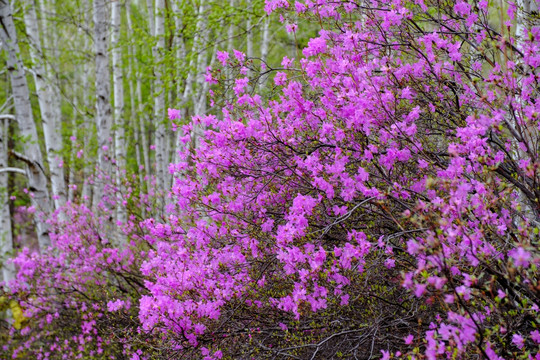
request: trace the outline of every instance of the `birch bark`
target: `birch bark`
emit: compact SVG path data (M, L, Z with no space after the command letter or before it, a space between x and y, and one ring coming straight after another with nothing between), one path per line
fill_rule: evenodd
M266 16L263 22L263 28L261 46L261 59L262 63L266 66L268 56L269 46L270 35L269 28L270 21L268 16ZM259 90L262 90L266 85L266 81L269 76L263 76L259 81Z
M165 0L156 0L154 11L154 35L157 40L156 46L152 49L154 61L155 72L154 91L155 89L154 100L154 120L156 123L155 140L156 176L156 182L159 193L163 194L165 189L167 170L167 166L169 159L166 149L166 130L164 122L165 120L165 92L162 73L163 69L163 59L162 54L165 47L165 24L163 12L165 9Z
M252 8L252 2L251 0L247 0L247 7L248 11L246 24L247 36L247 58L251 59L254 55L253 50L253 39L252 18L252 14L251 16Z
M84 60L83 69L80 79L82 88L82 104L84 108L84 116L83 120L84 136L83 144L84 148L83 157L84 161L83 170L83 185L81 195L83 203L89 207L93 207L92 202L93 197L92 194L93 188L89 181L95 165L88 155L90 153L91 137L94 131L94 122L89 120L90 98L90 83L89 79L91 71L91 61ZM91 16L93 15L89 4L85 4L85 27L89 30L91 27ZM79 28L79 35L84 37L83 46L85 50L89 48L89 37Z
M126 223L127 217L125 208L122 203L123 199L122 179L126 168L125 126L124 121L124 98L123 75L121 63L120 33L121 19L121 4L119 0L112 2L112 34L111 38L112 54L113 87L114 99L115 142L116 179L116 183L119 191L117 191L117 207L116 212L117 220L124 224Z
M95 72L96 104L96 120L98 143L98 167L104 179L97 180L94 192L94 207L104 200L104 182L111 180L112 173L111 168L110 155L112 118L110 100L110 77L108 53L108 29L109 31L107 0L95 0L93 4L94 24L94 28Z
M33 116L28 86L20 56L16 33L10 4L8 0L0 0L0 39L8 53L7 68L10 75L17 121L20 133L26 140L24 144L24 156L19 156L26 164L26 171L30 190L32 194L32 204L38 211L46 215L51 214L51 206L47 184L47 178L44 171L42 155L38 140L36 127ZM42 251L50 245L48 226L45 221L45 217L37 214L35 218L39 247Z
M25 0L25 5L24 20L28 37L31 44L30 53L33 64L33 73L40 110L45 142L47 158L49 166L53 202L56 210L66 204L66 185L64 177L64 172L62 154L63 143L60 131L61 127L61 112L59 95L53 83L47 79L48 75L52 72L50 67L46 63L40 36L37 18L33 0ZM42 30L46 39L50 33L46 22L42 22ZM44 5L42 6L41 13L45 13Z
M11 224L11 216L9 207L8 188L8 172L0 172L0 265L2 269L2 277L0 280L7 282L15 278L15 269L13 264L7 264L6 261L13 253L13 244ZM0 170L8 168L7 147L8 123L9 120L5 119L0 119Z

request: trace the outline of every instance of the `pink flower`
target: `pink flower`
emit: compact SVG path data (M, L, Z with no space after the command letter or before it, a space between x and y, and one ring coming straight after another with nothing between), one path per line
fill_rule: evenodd
M286 73L282 72L277 72L274 78L274 83L277 85L283 85L286 83L287 77Z
M229 55L227 52L221 51L217 51L217 60L224 66L228 65L227 64L227 60L229 59Z
M286 26L286 30L289 34L290 33L296 32L296 31L298 27L296 24L287 24Z
M180 110L169 108L168 111L168 116L170 120L180 119Z
M522 336L518 334L514 334L512 337L512 343L518 347L520 349L522 349L524 345L524 340Z
M326 40L320 37L310 39L308 43L308 47L303 50L303 54L307 57L316 55L322 53L326 50L327 46L326 44Z
M385 263L384 263L387 268L390 269L395 267L395 260L390 258L389 258L385 260Z
M540 344L540 332L537 330L534 331L530 333L531 337L531 339L537 343L538 344Z
M411 345L414 339L414 336L411 334L408 335L408 336L404 338L404 341L406 345Z
M417 284L415 290L415 295L416 297L420 297L424 294L426 287L426 285L424 284Z
M233 53L236 59L241 63L243 63L245 59L246 55L242 52L235 49L233 49Z
M529 264L531 258L531 254L525 250L521 247L518 248L510 251L509 252L509 256L514 260L514 264L519 267L520 266L526 268L530 265Z

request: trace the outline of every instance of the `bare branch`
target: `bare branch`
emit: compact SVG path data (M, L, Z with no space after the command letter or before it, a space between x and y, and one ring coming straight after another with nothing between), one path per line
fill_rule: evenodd
M35 167L35 162L31 159L25 155L12 150L9 153L19 160L23 161L24 162L28 165L33 167L34 165Z
M26 171L22 169L13 167L7 167L5 168L0 168L0 173L9 172L22 174L26 176Z
M6 119L9 120L14 120L17 118L13 115L9 114L0 114L0 120Z

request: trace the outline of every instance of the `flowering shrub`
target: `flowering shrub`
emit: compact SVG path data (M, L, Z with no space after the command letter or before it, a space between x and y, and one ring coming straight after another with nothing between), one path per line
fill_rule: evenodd
M531 358L539 345L538 224L540 210L538 196L538 128L537 74L540 27L514 34L513 3L500 35L487 21L492 10L485 1L473 6L465 2L351 2L309 1L293 3L267 0L267 12L282 9L284 18L291 14L321 23L319 36L310 40L300 60L284 59L283 69L275 73L276 96L268 102L252 92L245 68L254 67L251 59L219 53L221 65L241 69L232 89L237 99L224 105L219 116L201 116L182 128L185 147L171 170L179 174L171 191L176 200L175 216L169 224L146 223L157 244L142 267L150 294L142 298L140 315L144 329L173 332L172 338L185 346L226 349L232 354L254 354L253 347L276 356L352 357L378 353L385 358L407 356L430 359L440 357ZM197 148L188 147L194 127L205 130ZM248 335L250 346L218 337ZM220 70L210 80L223 81Z
M267 100L254 93L247 69L256 65L241 52L217 54L222 66L238 70L232 89L236 99L225 103L218 114L195 117L191 123L179 127L181 146L178 163L169 165L175 177L167 221L146 218L141 224L144 234L126 226L139 242L122 249L103 242L96 219L83 207L78 208L72 223L55 231L55 250L40 256L24 252L15 260L20 270L14 293L31 295L25 301L26 317L41 319L31 331L35 346L50 345L55 333L48 325L65 313L82 325L64 345L59 343L49 352L100 357L122 354L133 356L180 356L210 359L233 358L362 358L377 357L525 359L539 358L540 331L538 267L540 260L538 245L540 213L538 66L540 62L540 27L525 28L513 2L499 31L488 23L492 9L485 0L472 4L461 1L372 2L267 0L267 12L280 11L284 21L300 20L320 24L319 36L310 39L301 59L284 59L280 69L268 68L274 74L275 96ZM208 71L206 80L225 84L224 71ZM54 322L56 331L66 323ZM213 96L221 96L217 85Z

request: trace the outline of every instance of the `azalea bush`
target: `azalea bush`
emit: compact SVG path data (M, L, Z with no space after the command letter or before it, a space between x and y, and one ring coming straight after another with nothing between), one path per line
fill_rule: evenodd
M27 301L28 317L68 310L85 321L104 317L126 356L229 358L449 358L529 359L540 357L540 286L538 282L540 208L538 66L540 62L540 30L515 3L461 2L403 1L383 2L266 0L266 11L282 18L291 33L304 23L320 26L319 36L311 38L298 59L284 58L279 68L264 66L240 52L218 52L219 68L208 70L206 79L214 85L211 93L218 106L213 114L196 117L177 127L180 142L178 160L169 167L175 177L165 219L146 219L136 225L139 242L128 248L97 246L96 233L87 236L93 241L80 243L76 235L96 221L80 207L71 228L59 228L56 248L47 256L22 253L17 260L20 281L14 292L49 288L48 277L34 277L36 263L46 275L76 255L72 246L101 260L93 262L70 260L70 270L61 272L55 284L93 284L81 292L102 291L95 310L80 309L76 293L49 292L47 297L34 296ZM258 71L271 76L273 91L263 98L257 92ZM88 340L97 351L104 347L91 326ZM43 339L48 330L44 324L34 335ZM179 125L178 111L170 109L171 119ZM497 28L490 23L495 14L501 21Z
M125 192L121 194L115 183L105 186L106 195L98 208L92 210L83 204L69 203L56 212L48 220L51 247L40 253L30 248L24 248L12 261L17 270L17 277L6 284L6 291L0 294L0 299L11 306L13 322L1 334L2 345L0 352L0 358L74 359L111 358L149 358L158 339L150 339L139 332L138 303L141 294L147 292L139 268L149 248L139 224L140 213L133 212L134 209L142 209L151 204L159 198L156 194L134 194L132 184L126 179L124 185ZM112 222L117 202L122 202L131 215L125 224Z

